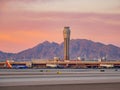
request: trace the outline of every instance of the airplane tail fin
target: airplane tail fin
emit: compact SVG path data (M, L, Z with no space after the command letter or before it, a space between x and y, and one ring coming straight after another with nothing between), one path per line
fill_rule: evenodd
M8 68L12 68L12 66L9 61L10 60L6 60L6 67Z

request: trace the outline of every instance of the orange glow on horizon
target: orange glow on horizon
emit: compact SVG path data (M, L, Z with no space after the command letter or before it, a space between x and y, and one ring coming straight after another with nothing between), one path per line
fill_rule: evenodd
M0 3L0 51L11 52L19 52L25 49L30 48L34 46L47 40L47 41L60 43L63 42L63 30L64 26L69 26L71 29L71 39L87 39L92 40L96 42L99 42L107 44L112 44L116 45L120 48L120 42L119 38L120 30L120 1L118 0L68 0L64 0L64 2L61 0L31 0L1 0Z

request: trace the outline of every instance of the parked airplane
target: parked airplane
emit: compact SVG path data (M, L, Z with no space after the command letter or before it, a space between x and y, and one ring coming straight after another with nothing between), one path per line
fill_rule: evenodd
M29 66L23 65L11 65L9 60L6 60L5 67L11 69L27 69L28 67Z
M53 64L46 64L46 67L49 68L65 68L61 65Z
M111 64L100 64L100 67L107 68L113 68L115 66Z

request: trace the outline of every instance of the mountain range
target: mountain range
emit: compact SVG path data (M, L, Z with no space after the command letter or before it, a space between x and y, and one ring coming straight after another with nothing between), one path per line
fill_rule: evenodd
M92 59L91 60L100 58L105 57L110 60L116 60L120 59L120 47L115 46L111 44L107 45L103 44L99 42L94 42L90 40L82 39L74 39L70 40L70 59L72 60L76 60L78 56L79 57L88 59ZM59 57L62 61L63 57L63 53L64 43L59 44L54 42L44 41L44 42L39 44L32 48L30 48L26 50L22 51L18 53L7 53L0 51L0 61L3 60L3 61L7 59L11 59L19 61L20 59L20 61L24 60L39 59L49 59L49 60L54 58L55 57Z

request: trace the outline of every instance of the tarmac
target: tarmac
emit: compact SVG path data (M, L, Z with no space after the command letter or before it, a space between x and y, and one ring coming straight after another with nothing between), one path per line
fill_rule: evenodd
M0 70L0 90L25 90L23 89L30 90L38 90L36 89L43 90L79 90L119 90L120 88L120 70L112 69L106 69L102 70L98 69L41 69L28 69L24 70L18 69L20 70L12 69L5 69L3 70L4 69Z

